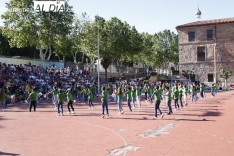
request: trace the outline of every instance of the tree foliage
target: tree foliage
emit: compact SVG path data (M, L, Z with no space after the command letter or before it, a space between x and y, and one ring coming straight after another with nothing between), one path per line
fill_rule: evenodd
M232 70L223 70L221 75L219 76L227 80L231 75L232 77Z
M225 79L225 89L227 89L227 80L231 75L232 77L232 70L223 70L221 75L219 76Z
M3 21L4 19L4 24L3 33L9 40L10 46L20 48L29 46L36 47L40 52L40 57L42 60L46 59L49 60L53 52L52 50L56 40L61 36L69 34L74 13L72 11L66 12L39 12L23 11L19 11L13 12L9 10L12 8L21 8L19 9L33 8L33 0L22 0L19 4L18 0L12 0L8 3L6 3L7 10L2 16ZM71 8L66 1L66 8Z
M148 67L160 67L167 66L170 62L176 64L179 62L178 49L178 36L169 30L162 31L153 35L146 33L139 33L135 27L136 26L130 26L126 21L122 21L116 17L113 17L107 21L103 20L97 20L91 21L89 17L85 12L80 15L74 15L73 11L69 12L16 12L6 11L2 16L4 23L3 34L9 41L10 46L19 48L28 47L35 47L40 53L40 58L49 60L53 53L60 58L62 56L64 62L66 57L73 58L74 62L81 59L83 63L86 56L93 62L98 59L98 38L100 45L100 51L101 64L105 69L107 76L107 69L111 64L112 62L116 62L120 65L124 64L124 62L130 62L132 63L141 62L145 63ZM33 0L22 0L19 4L18 0L10 0L10 2L6 4L7 8L33 8ZM67 1L66 2L66 7L72 8ZM83 57L78 59L77 56ZM98 30L99 32L99 39L98 36Z

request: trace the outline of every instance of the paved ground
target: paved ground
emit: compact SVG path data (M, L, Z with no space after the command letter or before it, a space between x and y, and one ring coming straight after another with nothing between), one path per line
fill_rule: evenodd
M101 111L100 103L95 102L95 110L88 110L86 104L75 104L76 114L57 117L54 109L51 103L41 102L36 112L27 113L27 104L21 103L9 106L6 112L0 112L0 155L44 156L106 156L121 156L125 155L130 156L158 156L162 155L173 156L234 156L234 114L233 116L234 108L234 92L220 92L214 99L208 93L206 99L199 99L196 104L191 104L179 111L174 112L175 115L165 115L163 119L153 120L153 105L147 105L144 101L142 109L137 108L132 112L127 112L126 102L124 103L125 115L117 115L117 106L112 103L110 107L110 117L107 119L102 119L100 115ZM166 114L166 106L162 102L161 107L164 113Z

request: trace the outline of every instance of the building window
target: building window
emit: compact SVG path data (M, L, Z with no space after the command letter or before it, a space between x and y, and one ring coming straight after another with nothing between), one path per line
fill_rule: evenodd
M195 32L190 32L188 33L189 41L190 42L195 41Z
M207 30L207 40L213 40L213 30Z
M205 46L201 46L203 47L197 47L197 61L205 61Z
M213 82L214 81L214 77L213 74L208 74L208 82Z

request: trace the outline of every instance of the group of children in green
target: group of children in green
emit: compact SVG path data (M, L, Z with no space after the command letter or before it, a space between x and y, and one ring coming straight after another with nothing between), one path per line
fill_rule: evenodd
M173 114L171 104L172 98L174 101L175 111L180 109L188 105L187 98L188 93L191 98L191 103L195 104L198 98L197 94L199 88L200 96L201 98L205 98L205 84L201 83L200 85L191 84L193 85L188 86L175 83L171 87L166 84L162 84L146 83L143 85L137 84L139 85L134 86L123 84L108 85L102 86L101 91L102 117L105 118L105 110L108 118L109 114L108 106L110 102L110 97L114 98L115 101L118 107L118 114L125 114L122 105L124 96L126 96L127 105L130 112L136 107L141 107L141 97L143 89L145 93L145 100L147 104L152 104L154 98L154 119L157 119L157 111L159 111L160 117L162 119L164 115L160 109L160 103L164 100L168 110L167 114L169 115ZM61 90L54 86L53 92L48 93L53 95L52 97L52 101L57 111L57 116L63 116L63 105L66 97L67 101L68 114L75 114L73 104L76 100L73 99L73 95L71 90ZM84 87L77 87L74 93L76 97L77 97L77 102L81 102L82 98L84 98L84 102L89 105L89 109L93 109L93 100L95 96L98 96L97 91L98 93L97 86L94 85L92 86L85 85ZM39 91L35 88L34 88L26 100L30 100L29 108L29 112L31 112L32 108L36 111L36 107L38 103L38 95ZM0 102L4 103L6 96L4 92L0 89ZM216 94L216 86L214 83L211 88L211 95L214 97Z

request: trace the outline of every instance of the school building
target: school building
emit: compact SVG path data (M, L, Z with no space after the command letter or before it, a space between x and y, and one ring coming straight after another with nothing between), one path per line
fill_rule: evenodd
M191 70L194 74L191 79L194 81L198 81L203 82L209 85L219 81L223 83L224 79L220 77L223 70L227 70L231 69L233 71L233 75L227 80L227 87L230 83L234 83L234 18L225 18L221 19L207 20L198 21L177 26L176 28L179 36L179 67L180 71L185 70Z

